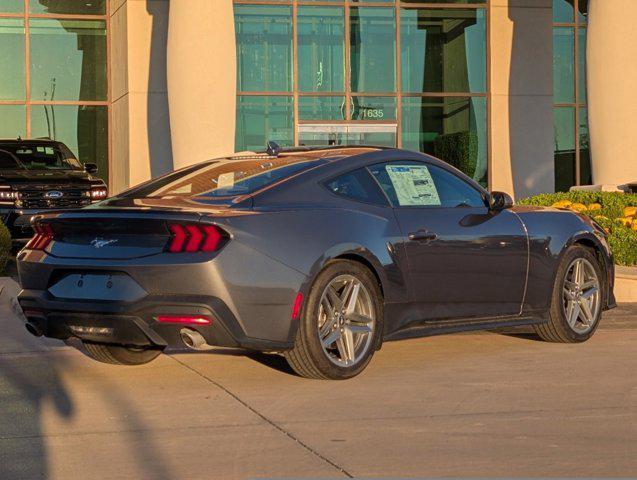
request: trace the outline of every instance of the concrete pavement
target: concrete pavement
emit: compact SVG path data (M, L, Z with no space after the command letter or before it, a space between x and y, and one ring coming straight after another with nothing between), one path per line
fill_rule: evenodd
M542 343L524 332L475 333L386 343L363 375L346 382L311 381L294 376L281 358L270 355L246 355L233 349L209 353L173 353L143 367L117 367L95 363L71 345L30 337L12 311L10 301L16 287L5 282L0 301L0 478L181 479L275 477L464 476L633 476L637 474L637 306L621 307L605 317L603 325L592 340L580 346Z

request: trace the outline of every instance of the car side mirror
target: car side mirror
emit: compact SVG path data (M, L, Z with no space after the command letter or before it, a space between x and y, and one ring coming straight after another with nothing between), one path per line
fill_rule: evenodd
M97 164L93 163L87 163L85 164L84 165L85 171L90 174L95 174L98 172L98 168Z
M495 211L501 211L512 207L514 203L512 198L508 193L497 191L491 193L489 200L489 206L490 210Z

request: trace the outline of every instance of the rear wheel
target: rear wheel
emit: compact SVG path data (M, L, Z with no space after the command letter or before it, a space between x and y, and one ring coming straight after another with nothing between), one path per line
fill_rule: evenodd
M377 280L367 268L356 262L339 260L331 263L319 274L311 289L300 319L300 323L293 349L284 353L287 361L298 374L307 378L330 379L347 379L359 374L368 364L374 352L380 345L383 327L382 296Z
M591 337L597 328L601 317L603 300L602 280L603 276L598 259L590 249L580 246L573 246L568 249L558 270L554 287L549 322L534 326L536 333L544 340L553 342L574 343L586 341Z
M85 349L91 358L103 363L123 365L140 365L148 363L155 359L162 351L156 348L141 348L127 347L118 345L94 343L90 342L84 342Z

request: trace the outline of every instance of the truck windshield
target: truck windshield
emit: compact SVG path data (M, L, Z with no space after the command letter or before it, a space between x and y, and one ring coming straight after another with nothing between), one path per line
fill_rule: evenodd
M18 170L22 169L33 170L82 170L83 168L81 164L73 155L71 151L56 144L47 145L33 144L0 144L0 170Z

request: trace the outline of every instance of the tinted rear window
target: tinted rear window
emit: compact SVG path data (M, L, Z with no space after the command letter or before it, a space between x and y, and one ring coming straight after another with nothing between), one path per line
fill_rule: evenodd
M213 197L228 197L248 194L307 169L325 163L324 159L317 159L301 161L293 157L282 157L284 158L222 160L206 163L161 177L144 185L140 188L129 191L125 196L144 197L190 197L194 196Z
M354 171L349 172L329 181L325 184L327 188L335 194L363 202L386 206L388 203L386 198L365 167Z

